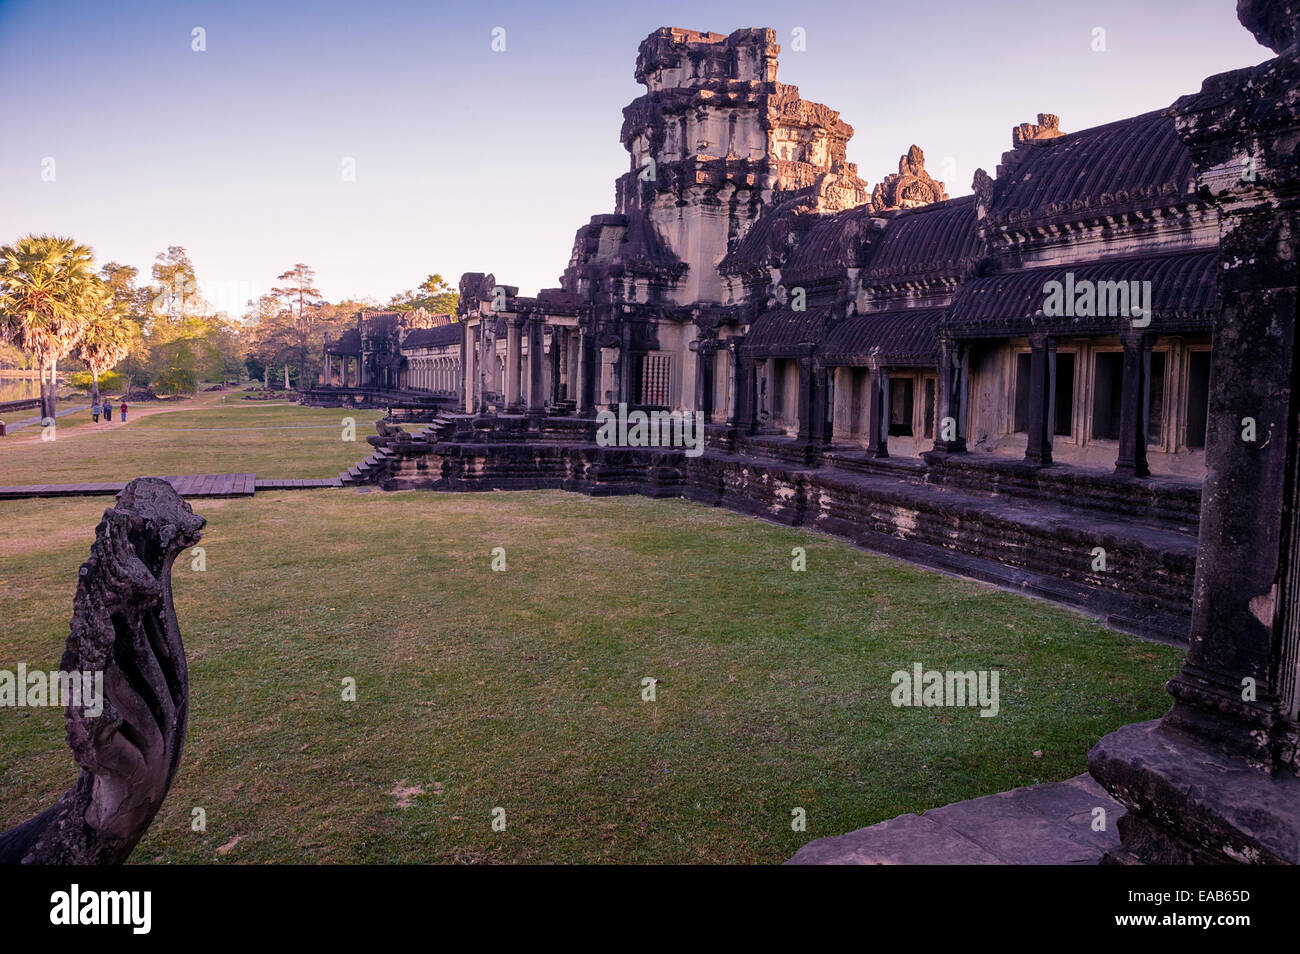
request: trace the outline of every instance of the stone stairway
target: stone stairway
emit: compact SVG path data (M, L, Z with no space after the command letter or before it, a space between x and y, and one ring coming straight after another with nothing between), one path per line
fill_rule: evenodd
M372 454L360 462L339 474L340 486L352 487L379 483L392 473L397 460L397 454L387 446L381 446Z
M441 414L411 434L398 426L390 427L387 433L366 438L375 448L374 452L362 461L339 474L339 480L342 486L382 485L399 471L403 458L425 453L434 445L448 436L456 425L451 419Z

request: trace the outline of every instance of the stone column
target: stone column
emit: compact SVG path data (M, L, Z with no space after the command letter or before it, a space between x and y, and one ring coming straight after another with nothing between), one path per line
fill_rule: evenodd
M622 364L623 350L619 343L615 343L610 346L600 348L600 380L599 384L600 396L599 403L607 409L615 411L620 402L633 403L623 396L624 387L621 380L627 376L620 373Z
M833 372L814 359L812 369L812 404L814 411L811 433L813 442L820 446L830 445L831 440L832 418Z
M797 435L800 440L807 441L813 440L818 412L816 405L816 390L813 378L812 357L797 358L798 376L798 430Z
M734 391L731 402L731 415L727 421L744 434L754 434L757 429L757 379L754 359L746 354L738 346L733 353L735 365L734 384Z
M1029 336L1031 345L1028 437L1025 461L1037 467L1046 467L1052 465L1052 447L1053 441L1056 341L1042 333Z
M548 363L549 367L548 395L550 404L553 408L559 401L560 397L561 357L560 353L562 336L562 331L559 326L552 327L551 344Z
M529 350L528 413L534 416L542 415L545 409L544 346L544 320L539 316L528 318Z
M703 420L709 423L712 419L714 405L716 341L709 339L697 339L696 348L696 369L695 408L703 413Z
M579 401L578 385L579 377L579 333L577 328L566 329L565 339L566 343L565 352L567 362L565 399L577 405Z
M521 378L522 370L521 349L522 323L520 318L512 317L507 320L507 357L505 393L506 411L513 413L521 410Z
M871 375L869 419L870 426L867 451L870 456L877 458L888 458L889 402L889 371L873 357L869 364Z
M597 380L597 352L594 333L590 327L582 326L579 329L579 348L578 367L579 371L578 412L581 417L593 417L595 412L595 399Z
M937 433L934 450L949 453L962 453L967 451L966 435L967 431L967 375L968 347L950 338L944 338L940 344L940 361ZM951 417L953 424L953 439L944 440L944 421Z
M1147 459L1147 433L1150 379L1151 337L1137 330L1123 334L1123 368L1119 448L1115 471L1120 476L1145 477L1150 475Z
M466 413L474 414L479 411L478 402L478 376L479 349L478 337L480 333L477 328L471 330L467 328L464 348L465 360L463 371L463 385L464 409Z
M1300 863L1300 522L1300 409L1296 392L1297 261L1300 256L1300 104L1300 66L1296 45L1299 4L1242 0L1237 14L1259 39L1284 55L1254 67L1209 77L1198 94L1184 96L1172 109L1179 136L1189 148L1199 191L1219 209L1221 313L1214 324L1209 421L1189 652L1180 674L1167 685L1175 704L1163 720L1125 726L1102 739L1089 755L1089 770L1128 810L1118 829L1123 843L1110 860L1155 863Z

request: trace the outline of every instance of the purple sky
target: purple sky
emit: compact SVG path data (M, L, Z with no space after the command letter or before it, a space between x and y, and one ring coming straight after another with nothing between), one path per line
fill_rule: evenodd
M67 234L94 247L98 262L117 260L147 271L155 255L173 243L188 248L208 298L235 314L295 261L313 265L325 297L387 297L437 271L454 283L463 270L487 270L528 294L557 283L578 226L613 207L613 179L629 166L618 139L622 107L644 90L632 78L637 46L647 33L666 24L720 32L768 25L783 45L779 78L838 111L857 130L847 152L871 186L896 169L899 156L915 141L952 196L968 193L975 167L993 171L1017 124L1050 111L1071 131L1166 106L1214 73L1259 62L1271 56L1236 22L1233 0L1178 0L1103 2L940 0L907 2L660 2L635 6L608 2L456 4L453 10L416 2L183 2L0 0L0 88L4 91L5 141L0 153L0 243L33 231ZM794 28L806 30L807 51L789 50ZM506 29L506 52L491 51L491 31ZM343 157L355 158L356 182L342 182ZM206 52L191 50L195 27L206 30ZM1105 29L1106 51L1092 51L1095 27ZM41 178L45 159L54 159L54 182Z

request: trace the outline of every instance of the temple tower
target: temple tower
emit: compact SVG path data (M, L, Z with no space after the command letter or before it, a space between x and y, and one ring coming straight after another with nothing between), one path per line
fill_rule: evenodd
M633 220L643 215L673 256L689 266L674 293L678 305L721 300L722 281L716 269L731 243L743 235L762 210L800 192L808 194L810 209L836 211L867 202L870 192L846 157L846 145L853 132L834 109L801 99L797 87L776 82L779 46L771 29L741 29L727 35L661 27L640 45L635 75L648 91L625 108L621 138L630 155L630 169L616 184L617 212Z

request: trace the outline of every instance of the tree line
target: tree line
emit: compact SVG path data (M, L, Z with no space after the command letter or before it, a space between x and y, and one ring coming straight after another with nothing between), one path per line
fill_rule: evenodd
M92 250L68 237L28 235L0 248L0 366L26 363L39 371L42 417L53 417L60 363L77 362L89 372L93 400L99 400L101 381L112 372L124 390L150 388L157 394L193 393L202 381L236 383L246 378L265 379L272 368L286 374L292 387L309 387L320 373L325 335L336 337L354 324L357 311L382 307L372 299L347 299L333 304L322 299L312 267L299 262L278 276L276 286L247 305L247 310L235 319L202 298L194 266L184 246L170 246L156 257L147 282L140 282L137 268L110 261L96 269ZM439 274L431 274L416 289L398 292L383 307L392 310L425 309L433 314L455 313L458 295Z

